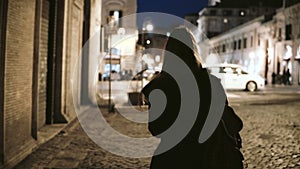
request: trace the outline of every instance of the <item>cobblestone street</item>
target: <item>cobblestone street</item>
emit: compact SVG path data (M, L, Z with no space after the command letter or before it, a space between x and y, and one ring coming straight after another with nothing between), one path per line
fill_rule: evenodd
M299 111L300 107L299 103L294 102L294 103L274 105L249 105L233 106L244 122L244 127L241 133L243 140L243 151L245 158L246 166L248 163L248 168L268 168L272 169L285 168L300 168L300 113Z
M268 168L272 169L283 168L300 168L300 105L297 101L277 102L275 103L269 102L253 102L233 103L232 106L236 112L242 119L244 123L244 127L241 133L243 140L243 151L245 158L245 168ZM126 158L112 154L104 150L94 143L83 131L78 121L76 120L58 135L46 143L42 145L33 153L20 163L16 168L103 168L149 168L150 158L144 158L138 159ZM131 123L120 115L116 113L114 114L106 114L106 118L112 127L120 132L129 136L140 137L151 136L148 132L146 124Z

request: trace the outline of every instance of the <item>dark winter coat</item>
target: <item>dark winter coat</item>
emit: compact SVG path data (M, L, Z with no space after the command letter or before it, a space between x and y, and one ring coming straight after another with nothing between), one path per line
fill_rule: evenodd
M219 79L209 74L202 66L197 59L197 51L195 41L188 29L180 28L172 32L168 40L166 47L166 51L164 59L164 65L168 65L174 57L178 57L188 66L192 73L185 75L194 77L199 88L195 92L199 92L200 101L198 114L192 127L183 139L171 149L161 154L153 155L150 168L155 169L195 168L210 169L220 168L221 169L238 169L243 168L242 162L243 157L239 150L241 143L239 132L242 128L242 121L234 112L232 108L228 106L227 99L224 100L225 104L224 111L219 113L223 113L222 118L212 136L204 143L199 143L198 139L209 112L211 105L211 82L218 86L222 95L226 95ZM171 138L160 135L165 132L175 121L180 111L181 101L181 91L175 79L167 72L165 72L163 66L163 71L159 74L143 88L142 92L147 100L151 92L155 89L160 89L165 94L167 102L163 112L155 112L149 113L149 120L154 116L158 118L153 121L149 121L148 127L153 136L159 137L161 140L158 150L162 144L167 142ZM181 126L185 127L191 122L187 122ZM192 112L182 112L188 114ZM151 109L151 102L149 106Z
M201 74L202 77L198 81L200 97L200 108L196 122L185 138L178 144L170 150L162 154L157 155L152 157L151 166L152 169L170 168L197 168L210 169L214 168L231 169L235 169L244 168L242 163L243 157L239 150L241 143L236 144L226 133L223 123L226 123L227 131L233 136L240 138L238 134L242 127L242 122L234 112L233 109L226 104L222 118L217 128L214 133L205 143L201 144L198 141L199 136L209 110L210 104L210 88L209 77L205 70ZM159 135L170 127L176 119L179 111L181 101L180 100L180 91L174 79L166 72L161 72L158 76L147 85L143 90L145 97L149 96L150 92L155 89L159 89L163 91L167 98L167 104L165 110L158 119L148 124L149 131L155 136ZM161 138L161 142L165 141L166 138ZM215 78L213 75L211 78ZM226 145L232 145L230 146L224 146Z

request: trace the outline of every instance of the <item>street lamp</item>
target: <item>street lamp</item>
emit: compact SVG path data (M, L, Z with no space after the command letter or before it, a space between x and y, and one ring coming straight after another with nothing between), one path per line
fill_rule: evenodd
M151 42L148 38L146 41L147 46L148 45L152 44L151 43Z
M112 93L112 63L113 47L112 36L115 35L124 35L126 32L125 28L121 27L119 27L117 23L118 19L115 18L115 16L109 16L108 18L109 22L106 28L106 33L108 36L108 45L109 65L108 82L108 92L109 96L108 103L108 111L110 112L114 112L114 107L112 104L112 99L111 101Z
M143 52L141 53L143 53L142 57L144 54L145 49L145 45L151 45L149 44L151 44L151 40L147 39L146 42L146 44L145 43L145 33L152 32L154 29L154 27L151 21L148 21L144 23L142 29L142 48ZM141 77L141 86L143 89L143 68L144 70L143 62L143 58L141 58L141 70L142 68Z
M151 23L148 23L146 26L146 30L149 31L153 31L154 27Z
M118 32L116 32L116 27L115 20L114 16L109 16L109 22L108 26L109 26L106 31L106 32L109 36L109 47L108 45L109 49L109 71L108 75L109 87L108 85L109 89L107 90L109 90L108 107L108 112L114 112L114 108L111 101L111 81L112 65L112 35Z

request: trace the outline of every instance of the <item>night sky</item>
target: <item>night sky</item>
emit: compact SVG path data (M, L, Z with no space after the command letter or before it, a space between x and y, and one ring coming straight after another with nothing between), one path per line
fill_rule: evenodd
M198 13L203 7L207 6L208 2L207 1L209 0L139 0L137 1L138 5L138 12L162 12L178 16L178 17L182 17L186 14L194 13Z

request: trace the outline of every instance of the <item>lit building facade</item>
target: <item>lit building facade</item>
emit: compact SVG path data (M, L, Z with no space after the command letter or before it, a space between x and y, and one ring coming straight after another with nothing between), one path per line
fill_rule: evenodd
M206 38L210 38L222 33L230 29L242 24L259 16L264 15L269 15L275 12L276 9L282 5L282 0L277 0L269 1L271 0L260 1L256 0L250 1L230 0L226 0L218 1L209 1L209 5L205 8L199 12L198 27L199 31L202 33L198 40L202 41L206 39Z
M210 48L203 53L202 53L205 63L209 64L218 63L234 63L242 65L251 73L259 74L265 78L267 83L271 83L272 79L272 74L273 72L278 75L283 75L288 69L292 76L290 78L292 84L299 84L300 78L300 65L300 46L299 42L300 34L300 22L298 18L300 18L300 3L298 3L287 7L279 8L275 14L270 16L266 15L258 17L218 35L200 42L200 46L210 46Z
M274 17L274 23L275 21L274 29L276 33L274 40L275 45L274 48L274 54L276 59L274 66L278 72L282 73L285 69L285 72L288 68L292 75L291 79L294 84L300 84L300 18L300 2L293 4L286 4L287 7L285 7L278 9L276 14Z

